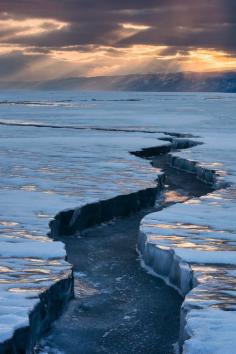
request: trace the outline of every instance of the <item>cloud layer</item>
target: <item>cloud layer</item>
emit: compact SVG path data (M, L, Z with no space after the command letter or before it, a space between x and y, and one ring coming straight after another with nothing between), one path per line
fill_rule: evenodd
M110 0L9 0L0 2L0 61L6 69L0 71L0 78L10 80L21 80L29 72L28 78L33 79L74 75L102 75L143 72L190 70L198 71L203 70L232 70L236 68L236 42L235 38L236 22L236 0L200 0L193 2L182 0L128 0L124 1Z

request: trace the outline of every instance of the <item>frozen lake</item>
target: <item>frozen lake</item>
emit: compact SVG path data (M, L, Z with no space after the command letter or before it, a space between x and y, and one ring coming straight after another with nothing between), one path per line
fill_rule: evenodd
M0 317L1 341L9 338L16 327L25 325L29 311L38 300L38 295L58 279L67 276L70 268L64 260L65 252L62 243L52 243L46 235L48 231L48 221L61 210L75 207L123 194L127 194L153 186L160 171L152 167L149 162L130 154L129 152L170 143L158 139L167 137L165 132L193 134L194 139L205 144L173 154L178 158L198 162L201 167L216 171L218 185L223 187L225 182L231 185L230 189L221 191L218 200L214 195L199 202L204 206L195 211L196 207L189 205L180 205L184 210L163 211L163 223L167 218L170 224L176 222L196 224L197 212L203 226L218 231L208 241L191 240L189 248L207 252L234 252L236 232L234 223L236 167L235 161L236 147L235 141L236 123L235 117L236 105L236 94L111 93L45 92L1 92L0 101L0 230L1 234ZM172 238L168 241L157 238L156 243L172 249L181 248ZM177 253L189 263L197 263L195 258L191 258L188 252ZM230 270L234 271L234 254L230 254ZM146 220L148 231L154 223L153 217ZM187 209L191 215L188 220L182 219ZM186 230L179 229L179 233L186 238ZM217 208L217 227L215 223L215 215L214 208ZM227 223L223 221L227 210ZM199 252L199 259L206 259ZM212 199L222 201L214 204ZM228 242L218 242L219 238ZM211 264L216 264L214 256ZM204 219L201 214L210 216ZM226 261L216 262L225 265ZM201 276L206 274L203 268ZM235 276L230 272L230 279Z

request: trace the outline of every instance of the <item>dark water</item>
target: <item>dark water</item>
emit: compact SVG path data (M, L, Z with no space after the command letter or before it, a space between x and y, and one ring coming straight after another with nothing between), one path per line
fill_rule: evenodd
M147 210L123 219L119 219L109 224L96 227L84 232L78 237L72 237L63 239L66 245L69 262L73 264L75 271L75 288L76 296L62 317L54 325L51 331L41 342L41 353L66 353L71 354L114 353L144 353L163 354L174 353L174 345L178 340L179 316L182 299L178 294L161 280L148 274L141 268L136 249L136 243L140 220L145 214L154 210ZM160 196L155 210L168 206L177 202L182 202L190 197L203 195L209 192L209 187L198 181L191 175L166 167L165 157L159 157L153 163L166 171L166 188Z

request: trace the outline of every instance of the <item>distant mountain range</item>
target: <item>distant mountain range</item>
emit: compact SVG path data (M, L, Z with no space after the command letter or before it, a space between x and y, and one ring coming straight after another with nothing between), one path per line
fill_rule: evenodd
M81 77L64 78L40 82L38 81L32 82L0 82L0 89L31 89L54 90L107 90L130 91L141 91L164 92L227 92L229 93L236 92L236 72L215 73L191 73L193 72L181 73L170 73L166 74L162 73L156 74L141 74L114 76Z

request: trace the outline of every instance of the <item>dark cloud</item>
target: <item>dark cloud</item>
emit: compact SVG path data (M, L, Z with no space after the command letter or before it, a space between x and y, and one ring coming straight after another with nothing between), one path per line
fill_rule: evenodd
M27 68L32 66L32 64L33 64L40 61L43 57L39 56L29 55L23 55L22 52L17 51L11 52L13 53L2 55L0 57L0 76L2 80L9 80L9 78L13 77L17 74L22 71L27 70Z
M90 23L84 24L73 23L63 29L59 30L55 29L44 33L40 35L30 36L25 35L14 37L8 40L8 43L15 44L21 44L33 46L53 47L83 45L90 44L109 45L117 43L119 40L119 33L120 26L116 24L96 23L92 24L96 27L92 31Z
M97 74L96 67L100 65L102 74L114 64L113 72L127 73L131 72L167 70L176 71L181 70L184 62L191 60L189 52L198 49L211 49L225 52L228 58L236 59L236 42L235 38L236 26L236 0L199 0L193 1L179 0L52 0L0 0L0 41L2 45L0 59L0 77L4 79L14 77L24 76L26 72L33 77L41 78L42 75L55 77L62 75ZM132 54L132 45L150 45L154 47L153 51L148 59L149 52L142 54L142 58L135 62L135 54ZM30 21L31 19L38 19L41 23ZM128 57L131 51L132 66ZM132 25L124 28L124 24ZM161 51L160 46L166 48ZM8 55L5 48L9 48Z
M231 50L236 49L236 42L234 34L236 30L236 23L229 26L224 26L219 24L218 26L213 26L206 24L205 26L199 27L173 27L168 29L168 32L161 31L157 28L152 28L148 30L138 33L126 39L119 42L119 46L128 46L132 44L155 44L178 47L207 48L215 49L220 50Z
M51 32L35 36L19 36L9 39L9 43L19 43L32 46L55 47L74 45L99 45L128 46L134 44L145 44L175 46L215 48L225 50L232 50L236 49L235 31L236 27L236 0L200 0L193 2L182 0L128 0L124 1L110 0L19 0L1 1L0 10L5 17L9 16L15 18L51 18L70 23L67 27L59 31L52 28ZM150 26L150 29L133 34L123 40L121 33L121 23L133 23L141 25Z

